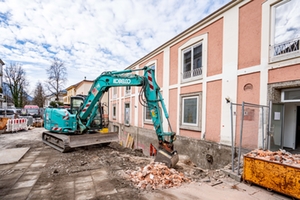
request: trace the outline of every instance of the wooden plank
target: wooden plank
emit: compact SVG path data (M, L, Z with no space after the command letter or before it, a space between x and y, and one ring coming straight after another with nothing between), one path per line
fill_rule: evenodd
M130 135L128 132L126 140L125 147L128 147L128 143Z

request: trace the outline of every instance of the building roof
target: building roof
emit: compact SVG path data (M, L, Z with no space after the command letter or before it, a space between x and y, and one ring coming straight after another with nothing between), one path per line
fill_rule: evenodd
M77 84L75 88L75 89L79 87L80 85L84 84L84 82L88 83L92 83L95 81L89 80L84 80L78 83Z
M83 80L81 81L66 88L66 90L71 90L69 89L75 88L76 89L77 88L85 82L89 82L92 83L95 81L93 80Z
M5 65L5 64L0 58L0 63L1 65Z

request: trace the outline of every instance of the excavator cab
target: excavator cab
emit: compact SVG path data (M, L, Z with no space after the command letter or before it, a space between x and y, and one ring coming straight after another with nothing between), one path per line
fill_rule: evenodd
M77 113L79 109L81 105L82 107L83 101L84 103L85 98L84 96L72 96L70 102L70 113L73 114L77 114Z
M95 116L94 116L89 128L88 132L94 132L99 130L103 128L102 121L102 116L103 110L102 112L102 107L100 107L94 112L96 112ZM70 113L75 115L77 114L79 110L82 106L86 98L86 95L77 95L71 97L70 108Z

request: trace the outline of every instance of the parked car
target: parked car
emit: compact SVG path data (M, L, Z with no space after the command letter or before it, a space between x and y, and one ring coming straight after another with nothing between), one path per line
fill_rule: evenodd
M2 118L6 118L15 119L18 115L17 110L15 109L0 109L0 117Z

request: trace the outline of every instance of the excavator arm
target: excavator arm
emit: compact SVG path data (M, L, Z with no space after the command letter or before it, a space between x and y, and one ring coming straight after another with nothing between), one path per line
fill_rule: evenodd
M100 75L94 82L83 104L79 109L76 117L77 117L78 124L80 129L80 133L83 133L89 129L89 122L93 120L94 116L93 115L98 108L98 103L100 98L101 99L104 93L108 91L108 89L112 87L129 86L143 86L144 78L135 74L131 73L136 70L127 70L119 72L105 72Z

